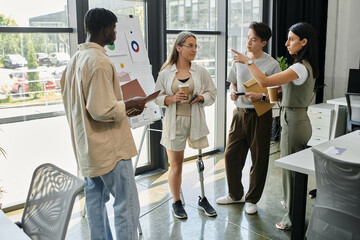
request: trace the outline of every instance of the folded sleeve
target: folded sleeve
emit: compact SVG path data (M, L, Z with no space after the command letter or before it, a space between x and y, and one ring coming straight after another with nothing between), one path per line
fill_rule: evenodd
M122 121L126 116L125 105L123 101L118 101L115 94L114 87L114 79L113 75L114 73L112 68L100 68L96 69L91 77L86 101L86 108L89 113L94 120L99 121L105 122Z

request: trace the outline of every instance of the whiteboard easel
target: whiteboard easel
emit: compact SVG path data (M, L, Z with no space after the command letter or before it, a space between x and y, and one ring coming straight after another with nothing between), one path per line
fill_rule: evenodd
M148 53L145 47L144 39L142 34L139 17L130 15L117 15L118 21L116 28L116 39L113 45L109 45L105 46L107 54L114 65L118 74L126 73L129 81L137 79L143 91L146 95L150 95L155 90L155 82L152 74L150 62L148 58ZM146 126L162 118L162 112L160 107L153 102L149 102L146 109L144 109L143 113L137 116L129 118L129 124L133 129L139 127ZM120 86L126 83L124 82L120 82Z

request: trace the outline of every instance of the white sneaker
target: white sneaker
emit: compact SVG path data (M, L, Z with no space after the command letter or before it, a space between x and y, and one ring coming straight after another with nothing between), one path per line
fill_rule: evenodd
M248 203L248 201L245 206L245 212L250 215L255 214L257 211L257 205L252 203Z
M245 202L245 198L244 196L239 200L233 200L233 199L228 193L226 196L220 197L216 199L216 203L222 205L234 204L239 203L243 203Z

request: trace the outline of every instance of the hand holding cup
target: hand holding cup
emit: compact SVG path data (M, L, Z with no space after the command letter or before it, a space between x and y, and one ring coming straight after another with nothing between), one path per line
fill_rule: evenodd
M270 86L272 87L267 87L268 92L269 96L270 103L276 103L280 101L278 93L279 89L279 86Z
M185 97L181 102L182 103L187 103L187 99L189 98L189 84L183 84L178 86L179 90L180 91L184 93Z

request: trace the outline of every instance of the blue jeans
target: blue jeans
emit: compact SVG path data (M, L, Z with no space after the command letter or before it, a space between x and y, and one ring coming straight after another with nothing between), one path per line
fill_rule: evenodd
M137 230L139 219L140 209L135 179L131 160L122 160L118 162L113 170L106 174L98 177L88 178L90 177L85 177L86 184L85 189L85 203L87 214L88 223L90 231L90 236L92 240L111 240L113 239L109 223L106 206L105 204L109 201L110 193L114 198L113 209L114 207L114 220L116 235L116 239L127 239L131 240L138 239Z

